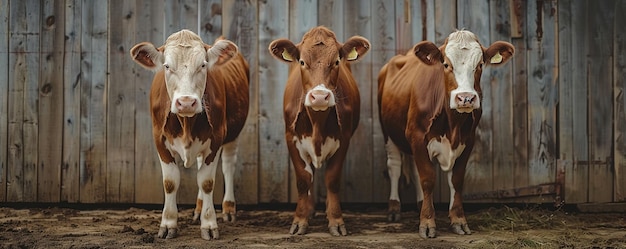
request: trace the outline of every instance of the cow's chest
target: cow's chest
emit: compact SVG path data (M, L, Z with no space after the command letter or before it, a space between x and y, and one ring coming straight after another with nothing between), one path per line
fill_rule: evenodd
M320 168L324 162L334 154L340 146L340 141L336 139L328 137L319 139L320 142L316 142L312 137L305 137L301 138L295 137L294 136L293 141L297 149L302 160L306 162L307 165L312 165L316 168Z
M174 155L177 159L182 159L184 167L187 168L197 165L199 159L203 159L211 153L210 145L211 141L210 139L203 141L197 138L192 140L179 137L171 140L166 143L167 148L173 156Z
M432 138L428 143L427 148L431 161L438 162L443 171L448 171L452 169L456 160L461 154L465 148L465 144L459 144L456 148L452 148L451 144L447 137L443 136L437 138Z

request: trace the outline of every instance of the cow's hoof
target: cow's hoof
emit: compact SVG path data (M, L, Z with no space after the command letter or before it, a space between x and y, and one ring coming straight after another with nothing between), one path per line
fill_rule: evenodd
M219 239L219 232L218 228L209 229L207 228L201 228L201 235L202 239L206 240Z
M419 229L419 236L425 239L431 238L435 238L436 236L436 231L435 227L424 227L420 226Z
M334 236L345 236L347 235L347 231L344 223L340 225L336 226L330 226L329 229L330 234Z
M399 222L401 219L401 214L398 212L389 212L387 217L389 222Z
M471 234L471 230L470 230L468 225L466 224L452 224L452 228L451 226L453 232L460 235L469 235Z
M166 227L160 227L157 237L167 239L171 239L177 237L177 228L169 228L169 229Z
M194 212L194 214L190 223L193 225L197 225L201 223L200 222L199 216L200 218L200 213L198 213Z
M223 220L227 222L232 222L236 221L236 217L235 213L223 213Z
M292 225L289 233L292 235L296 234L298 235L302 235L306 234L308 228L308 224L306 223L300 224L296 223L292 223Z

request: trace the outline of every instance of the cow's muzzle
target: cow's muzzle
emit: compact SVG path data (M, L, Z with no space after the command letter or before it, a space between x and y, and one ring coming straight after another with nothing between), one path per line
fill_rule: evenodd
M331 107L335 105L334 95L330 89L326 88L323 84L317 86L311 90L306 94L305 106L311 107L314 111L324 111Z
M461 92L456 94L454 98L454 102L452 107L460 112L470 112L474 109L476 109L480 108L480 102L478 97L475 93L469 92Z
M198 99L192 96L180 96L174 101L174 105L171 111L181 116L185 116L189 117L201 112L202 108Z

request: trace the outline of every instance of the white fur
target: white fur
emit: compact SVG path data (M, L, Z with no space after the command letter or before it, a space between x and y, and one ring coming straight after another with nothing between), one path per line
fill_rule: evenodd
M302 159L307 165L312 164L316 168L320 168L325 161L332 156L336 152L340 145L339 140L326 137L325 141L322 144L321 155L316 155L312 137L305 137L299 140L298 137L294 136L293 140L299 152Z
M400 201L398 190L399 184L399 178L401 177L402 157L401 151L398 148L390 139L385 145L387 153L387 167L391 185L389 200L395 200ZM415 183L419 185L419 181Z
M211 141L209 138L206 142L203 142L198 139L194 140L188 148L187 143L185 139L180 138L176 138L170 143L166 143L166 147L172 154L180 156L184 163L184 168L189 168L196 165L198 161L198 157L203 158L211 153L210 147Z
M465 148L465 144L461 144L456 148L452 150L450 142L445 136L441 136L439 141L435 138L431 139L428 144L427 148L431 161L438 162L440 166L443 171L449 171L453 168L455 161Z
M482 60L483 51L481 46L475 39L477 37L468 31L458 31L450 35L448 39L448 43L445 49L445 53L453 67L453 71L458 87L450 92L450 109L457 109L456 96L459 93L473 93L476 97L471 108L462 108L457 110L460 112L470 112L474 109L480 108L480 98L475 89L474 88L474 73L478 65Z

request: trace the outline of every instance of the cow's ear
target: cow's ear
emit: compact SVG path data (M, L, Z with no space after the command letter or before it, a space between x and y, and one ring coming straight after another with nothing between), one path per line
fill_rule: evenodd
M497 65L502 65L512 58L514 54L515 50L514 46L508 42L500 41L495 41L491 46L487 48L483 48L485 56L484 59L486 64Z
M354 61L358 60L364 56L369 50L371 46L370 42L366 38L359 36L353 36L345 42L342 48L342 56L346 58L346 60L350 61Z
M422 41L415 45L413 49L414 54L423 62L429 65L433 65L437 63L443 63L443 57L441 52L439 48L433 43L429 41Z
M212 46L205 46L207 49L207 62L209 62L209 65L220 65L225 63L234 57L238 52L238 47L232 42L228 40L219 40Z
M278 39L271 42L268 48L270 53L275 58L288 63L300 60L299 59L299 51L297 47L289 40L285 39Z
M145 68L151 70L156 71L160 70L164 62L163 53L163 47L157 49L152 43L146 42L141 43L137 44L130 50L130 54L133 61Z

